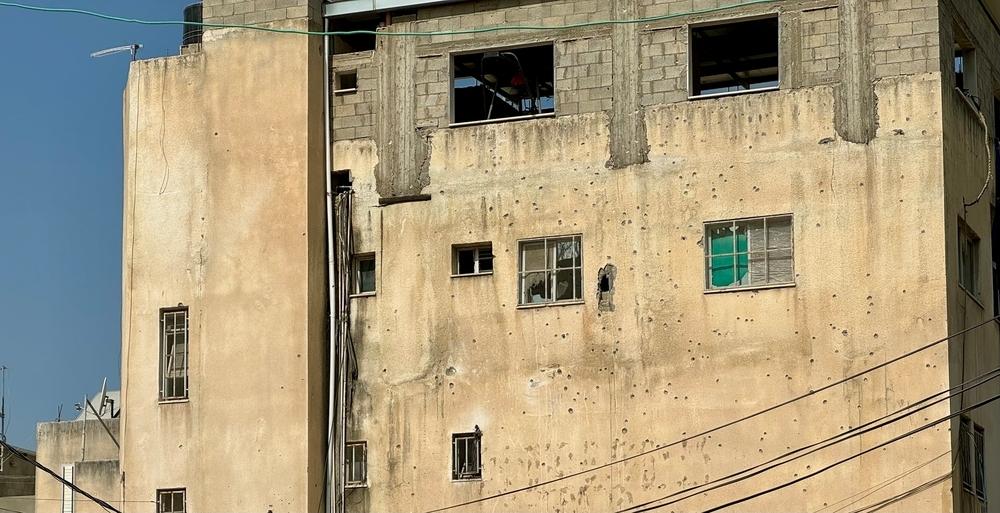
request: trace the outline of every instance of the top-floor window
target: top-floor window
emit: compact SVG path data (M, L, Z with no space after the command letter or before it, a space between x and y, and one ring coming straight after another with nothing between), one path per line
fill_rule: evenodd
M188 307L180 307L160 310L160 400L165 401L184 399L188 397L189 382L188 377L189 316Z
M554 46L550 44L493 50L484 52L456 54L452 56L453 81L452 86L452 123L465 123L524 118L555 113L554 64Z
M777 16L692 26L690 30L690 44L691 96L727 94L762 89L776 89L779 84L779 25Z

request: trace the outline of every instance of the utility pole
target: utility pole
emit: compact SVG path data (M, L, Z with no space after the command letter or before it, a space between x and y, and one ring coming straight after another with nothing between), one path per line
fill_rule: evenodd
M5 404L6 394L6 382L7 366L0 366L0 442L6 443L6 429L7 425L6 418L6 408ZM0 472L4 471L4 464L6 459L6 455L4 446L0 444Z

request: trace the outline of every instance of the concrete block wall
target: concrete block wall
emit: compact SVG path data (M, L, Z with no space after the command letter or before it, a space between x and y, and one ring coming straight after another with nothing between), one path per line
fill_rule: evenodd
M332 128L333 140L342 140L372 137L377 80L377 70L372 64L372 51L367 51L336 56L331 72L331 85L335 85L335 78L338 73L357 72L357 90L353 92L332 94L331 103L333 121Z
M556 90L556 115L571 115L607 111L612 108L612 42L609 34L598 35L557 41L556 48L555 86Z
M839 11L837 7L824 8L804 11L801 16L801 67L803 84L812 85L836 81L840 71L839 18Z
M439 55L417 57L414 85L416 89L416 122L418 127L436 127L449 117L450 89L450 64L447 59Z
M321 20L321 2L314 0L203 0L203 21L209 23L251 25L293 19L300 19Z
M938 50L938 0L872 0L868 6L871 21L870 34L874 67L873 71L875 79L898 75L906 75L939 71L940 61Z
M653 31L647 31L640 36L640 59L641 105L646 106L683 101L688 97L687 71L687 30L683 27L669 27Z

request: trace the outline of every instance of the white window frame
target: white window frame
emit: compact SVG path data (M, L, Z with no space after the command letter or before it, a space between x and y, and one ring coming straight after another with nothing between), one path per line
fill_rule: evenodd
M795 260L795 223L793 214L789 213L705 222L703 227L704 239L704 284L706 293L713 293L743 290L791 287L796 285ZM713 257L728 256L734 256L734 267L738 259L738 255L747 254L749 259L750 252L749 241L747 251L736 251L736 240L734 236L734 248L733 253L711 254L712 243L710 229L716 226L730 224L734 228L739 224L748 224L762 220L765 239L763 248L765 271L765 283L716 287L712 286L711 262ZM788 251L791 259L791 280L786 282L767 283L769 253L774 251ZM768 241L769 233L767 221L787 218L789 223L790 237L788 247L768 248Z
M781 44L782 36L781 18L778 12L773 12L759 15L720 19L688 24L687 29L688 38L687 47L687 65L688 99L692 100L760 93L781 90L783 75L782 71L783 55ZM695 94L695 69L693 45L695 40L691 34L694 29L760 20L775 17L778 21L777 45L778 49L778 86L755 88L746 90L699 94Z
M357 83L358 79L358 69L344 69L342 70L338 70L334 72L334 89L333 91L334 95L344 95L357 93L358 91ZM349 88L342 87L341 83L342 77L353 74L355 78L355 87L347 87Z
M159 403L185 401L189 399L190 389L190 346L191 342L190 329L190 310L186 305L168 308L160 308L159 313L160 334L159 369ZM167 353L167 345L168 337L183 336L183 353L179 355L182 360L179 368L171 358ZM183 376L183 391L179 394L174 391L168 394L168 374L172 372L180 372ZM175 323L178 315L183 315L184 326L179 333L176 328L168 334L167 329L167 319L172 317ZM177 343L175 338L173 344Z
M584 302L584 296L583 292L584 286L583 274L584 262L582 238L582 234L570 234L564 235L541 237L517 240L518 274L518 308L528 308L572 304L580 304ZM571 239L576 242L579 253L579 264L571 267L555 267L554 261L550 265L548 261L550 250L555 251L549 245L550 241L554 242L561 239ZM549 299L541 302L526 302L526 295L525 278L530 274L545 273L549 284ZM544 242L546 263L544 269L525 270L525 264L524 245L538 242ZM574 294L571 299L557 300L555 290L557 283L554 277L557 271L573 271ZM579 283L576 279L579 274Z
M486 271L481 270L481 262L487 254L492 264L496 262L491 242L483 242L479 243L454 245L452 247L452 278L477 276L492 275L494 271L493 265ZM459 266L459 252L473 251L474 271L467 273L461 273Z
M74 513L75 509L75 492L69 484L63 483L61 490L61 513ZM74 464L64 464L62 467L62 479L68 483L74 483Z
M351 297L368 297L376 295L378 288L378 265L376 253L371 252L369 253L363 253L355 254L352 259L352 283L351 288L352 292ZM374 289L370 291L361 291L361 271L360 266L361 262L369 260L374 262Z
M367 443L367 441L355 441L345 443L344 477L345 488L364 488L368 487ZM354 479L351 462L352 463L359 453L361 458L362 470L363 475L361 480Z
M156 509L157 513L186 513L187 511L186 488L168 488L164 489L157 489L156 494ZM173 507L173 501L178 494L182 501L182 510L172 509L169 512L164 510L163 500L164 496L168 494L172 496L171 501Z
M457 482L481 481L483 477L482 438L481 433L475 432L469 432L465 433L453 433L451 451L452 451L451 476L452 481ZM469 444L473 445L476 453L478 466L475 470L467 470L463 472L459 466L458 455L458 447L460 443L466 444L466 454L469 455ZM468 461L460 462L465 465Z

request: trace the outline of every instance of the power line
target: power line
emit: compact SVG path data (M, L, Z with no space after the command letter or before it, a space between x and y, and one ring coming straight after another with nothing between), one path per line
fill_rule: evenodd
M786 400L744 416L705 430L653 448L599 465L533 484L483 497L426 511L425 513L437 513L448 510L512 495L576 477L626 462L700 438L740 423L766 414L816 394L833 388L858 378L873 371L878 370L979 328L1000 318L996 316L980 323L895 357L877 365L832 382L815 389L810 389L805 393Z
M954 469L954 465L951 471L899 494L867 506L852 511L851 513L873 513L895 503L924 491L932 486L949 479Z
M703 513L712 513L762 496L788 487L832 469L842 464L884 447L930 428L981 407L1000 399L1000 393L970 406L899 435L879 444L837 461L818 470L786 482L712 508L704 511Z
M774 468L781 466L845 441L868 433L905 419L936 404L952 398L974 388L1000 377L1000 367L954 387L934 394L881 417L877 418L818 442L787 452L767 461L699 485L694 485L677 491L663 497L617 511L616 513L642 513L677 503L695 496L752 478ZM666 502L661 502L686 493L687 495ZM901 413L923 403L927 403L911 411ZM950 394L935 400L930 400L943 394ZM975 385L965 386L977 381ZM890 418L903 413L897 418ZM663 503L652 506L651 505L659 502Z
M399 32L383 30L316 31L276 28L257 25L193 22L170 20L150 20L131 18L74 8L66 8L46 7L6 1L0 1L0 7L8 7L40 12L76 14L94 17L106 20L144 25L188 25L209 28L235 28L277 33L314 36L374 35L412 37L461 35L524 30L534 31L545 30L564 30L600 26L649 23L694 15L715 13L752 5L774 3L780 0L751 0L742 3L670 14L621 20L604 20L548 26L538 25L522 25L512 24L468 29L416 32Z
M894 483L910 475L949 454L950 451L947 451L931 459L887 480L865 489L851 495L824 507L814 511L811 513L818 513L832 507L841 505L830 513L838 513L864 499Z
M15 455L53 477L64 485L69 487L78 493L91 500L109 512L118 513L122 512L101 499L97 498L73 483L66 480L47 467L28 457L15 448L4 441L0 440L0 445L10 451Z

